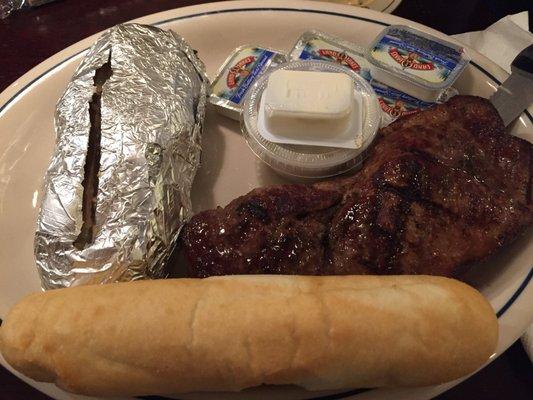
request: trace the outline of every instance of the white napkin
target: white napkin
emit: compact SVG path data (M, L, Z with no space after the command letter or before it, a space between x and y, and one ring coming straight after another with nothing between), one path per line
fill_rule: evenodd
M517 54L522 50L533 43L533 34L528 31L528 12L525 11L520 13L507 16L498 21L483 31L470 32L456 35L454 37L468 46L478 51L499 65L508 72L511 72L510 65ZM533 325L530 325L522 337L522 343L531 361L533 361Z
M477 31L454 35L455 38L489 58L510 73L510 64L518 53L529 45L533 43L533 34L528 31L528 12L525 11L517 14L507 16L498 21L483 31Z

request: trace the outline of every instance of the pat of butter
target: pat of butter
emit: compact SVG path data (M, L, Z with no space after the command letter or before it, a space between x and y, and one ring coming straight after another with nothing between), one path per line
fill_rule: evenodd
M286 70L279 69L273 72L269 77L266 89L261 99L259 112L258 125L259 132L265 139L276 143L331 147L356 148L360 147L362 139L362 99L360 93L356 92L353 79L345 73Z
M265 93L265 108L269 118L284 117L333 120L347 117L353 107L354 82L348 75L341 73L307 71L277 70L270 75Z

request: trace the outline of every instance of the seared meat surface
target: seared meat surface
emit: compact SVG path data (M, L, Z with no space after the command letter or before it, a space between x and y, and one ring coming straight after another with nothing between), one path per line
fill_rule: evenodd
M284 185L256 189L232 201L228 206L199 213L186 225L181 240L190 275L194 277L229 274L423 274L455 276L467 267L486 258L516 237L533 222L533 208L531 204L532 145L524 140L507 135L498 113L486 99L469 96L456 96L446 103L398 120L382 130L361 170L353 176L306 185Z
M322 189L317 185L284 185L257 189L231 202L227 207L203 212L193 217L187 226L183 238L187 258L190 266L190 275L201 277L226 274L276 273L309 274L319 275L327 262L325 251L330 220L336 207L342 199L343 193L335 187Z

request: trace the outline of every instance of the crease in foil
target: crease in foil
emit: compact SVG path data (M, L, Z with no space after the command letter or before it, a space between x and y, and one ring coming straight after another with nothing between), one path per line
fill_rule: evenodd
M164 267L176 242L180 229L191 213L190 189L200 161L202 124L204 119L208 82L203 65L189 45L173 32L136 24L123 24L106 31L91 48L78 68L57 105L55 114L56 148L45 177L44 192L35 238L35 255L43 289L49 289L79 285L164 277L166 273ZM95 71L110 59L112 75L103 85L101 99L101 150L95 221L94 240L80 251L73 246L82 226L82 204L84 169L90 127L89 106L95 87L93 83Z

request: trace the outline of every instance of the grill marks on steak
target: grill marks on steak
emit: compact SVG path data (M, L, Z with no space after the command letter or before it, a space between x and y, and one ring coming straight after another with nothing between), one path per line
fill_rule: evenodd
M342 200L342 191L309 185L288 185L255 189L248 194L233 201L226 207L201 213L191 219L187 226L183 239L191 268L190 272L192 276L203 277L213 275L259 273L275 273L320 274L322 267L326 262L326 250L324 243L327 237L329 221L336 205Z
M330 274L357 273L396 274L422 273L454 276L460 266L469 264L484 258L507 241L508 237L515 237L524 226L523 216L531 221L531 214L527 207L515 201L499 190L492 190L484 184L461 170L446 167L442 163L412 153L385 163L373 175L372 184L356 191L356 195L345 202L333 221L330 232L334 257Z
M433 274L454 276L466 267L483 259L514 238L532 222L531 191L531 143L506 135L498 114L485 99L459 95L447 103L398 120L383 130L363 168L354 176L307 185L287 185L257 189L233 201L226 207L197 214L186 226L182 239L190 275L197 277L226 274L261 273L306 274Z
M414 114L399 120L383 129L381 133L385 138L376 147L376 152L387 151L391 144L408 152L423 153L428 154L448 167L460 169L494 189L504 190L509 196L518 201L529 204L531 200L530 194L531 182L531 144L526 141L507 135L497 112L487 100L470 96L456 96L447 103L430 109L423 113Z
M378 189L371 185L365 185L351 195L343 204L334 217L330 229L329 242L331 254L327 274L363 274L367 273L382 274L393 273L397 253L399 252L407 204L398 194Z

